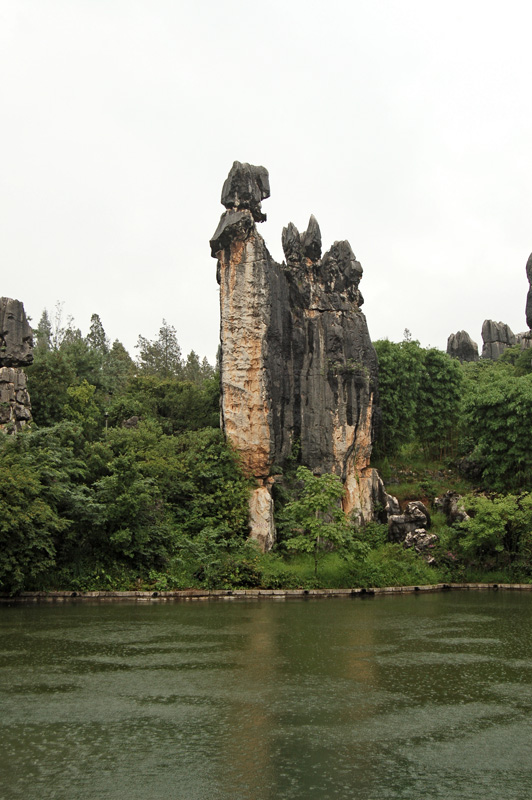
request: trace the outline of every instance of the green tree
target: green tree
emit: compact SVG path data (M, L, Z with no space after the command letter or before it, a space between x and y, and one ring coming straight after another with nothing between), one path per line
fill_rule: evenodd
M96 351L103 356L109 352L109 340L104 329L99 315L94 313L91 317L90 329L86 339L86 341L90 349Z
M0 460L2 472L2 480L0 484L0 590L14 593L25 588L28 583L55 564L55 546L54 537L67 525L41 496L41 487L38 474L32 466L23 460L15 461L4 455Z
M281 521L284 547L298 553L310 553L314 561L314 571L317 579L319 559L326 553L326 548L331 546L341 550L360 546L354 541L351 527L340 505L344 490L340 477L333 474L314 475L308 468L302 466L297 469L296 476L301 488L298 497L285 505Z
M125 420L135 415L147 419L151 418L159 422L165 434L173 434L189 430L196 430L208 427L219 428L219 381L217 376L198 384L171 379L163 379L154 375L140 375L130 379L123 387L121 391L116 393L109 406L109 420L111 424L119 425Z
M90 384L84 379L79 386L71 386L67 388L67 393L68 399L63 409L64 417L79 425L86 440L91 440L97 437L103 428L103 416L101 406L96 403L95 398L96 387Z
M490 498L483 496L469 496L463 501L471 518L459 524L458 542L465 560L476 566L486 567L507 566L518 561L520 568L529 572L532 565L532 496L529 492L519 495L494 496Z
M115 394L121 391L126 385L128 381L135 375L136 369L134 362L122 343L118 340L115 340L105 358L105 376L107 389L110 394Z
M182 379L188 381L198 384L200 384L207 379L213 377L215 371L206 358L200 359L193 349L188 355L182 369Z
M39 345L34 351L34 361L32 365L26 368L28 379L28 387L31 399L33 420L39 425L44 426L53 425L62 419L64 406L68 399L67 388L76 382L75 366L63 351L43 348Z
M37 327L34 331L35 345L34 350L38 352L51 350L52 344L52 325L47 310L44 309Z
M88 535L99 518L99 510L92 501L90 489L85 485L87 469L83 456L84 441L79 428L71 423L64 423L50 428L28 430L14 437L0 436L0 471L3 477L0 485L0 582L5 590L14 591L34 586L39 576L53 568L62 558L74 533L82 539Z
M512 491L528 488L532 483L532 374L516 377L513 367L499 361L495 362L469 365L464 371L464 393L461 415L461 440L462 452L475 464L480 472L484 487L499 491Z
M380 340L374 343L379 363L379 404L381 415L381 421L378 431L375 452L380 456L390 456L396 454L403 444L411 441L414 437L418 394L423 374L423 352L417 341L406 338L402 343L394 343L387 340Z
M145 374L158 376L162 378L181 377L183 367L181 349L177 340L176 330L163 319L158 338L151 341L139 335L136 347L139 351L138 361L139 369Z
M459 417L462 392L462 372L459 362L435 347L423 351L423 367L416 400L415 427L417 438L428 456L439 457L453 455L458 444L458 431L457 426Z

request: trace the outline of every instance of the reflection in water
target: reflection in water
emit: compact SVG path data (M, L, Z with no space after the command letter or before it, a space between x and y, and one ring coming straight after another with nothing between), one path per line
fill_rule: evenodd
M155 795L186 800L275 800L295 798L469 798L527 798L532 784L532 597L500 592L274 602L219 602L197 604L21 606L0 609L0 683L2 687L0 797L17 799L142 800Z

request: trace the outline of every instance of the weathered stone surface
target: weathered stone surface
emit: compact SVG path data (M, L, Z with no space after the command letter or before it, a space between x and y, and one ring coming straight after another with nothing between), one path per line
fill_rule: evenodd
M10 298L2 297L0 301L0 367L22 367L33 363L33 339L32 330L27 320L22 302Z
M0 430L11 432L19 431L31 418L31 405L27 388L26 375L20 367L0 367Z
M495 360L498 359L505 349L516 344L516 338L509 326L501 322L496 322L492 320L485 320L482 327L482 337L483 341L482 358Z
M282 244L287 264L291 266L300 264L304 258L313 263L317 262L321 258L322 250L322 242L320 229L317 221L313 214L311 215L307 229L304 233L300 234L295 225L291 222L282 232Z
M386 493L386 503L385 507L386 515L386 520L392 515L397 515L401 514L401 510L399 502L396 497Z
M31 364L33 360L33 335L25 314L22 302L10 298L2 297L0 301L0 430L11 432L19 431L31 418L31 405L27 387L26 376L21 367Z
M122 427L130 429L135 428L137 427L142 418L139 416L135 415L127 419L122 422Z
M265 168L235 161L222 188L221 203L228 209L247 209L251 210L254 220L258 222L267 220L261 209L261 201L270 196L269 176Z
M404 541L404 547L407 548L413 547L418 553L422 553L435 544L440 538L435 534L429 534L424 528L420 528L406 534Z
M442 510L446 517L447 524L450 525L469 519L469 517L465 510L462 497L457 492L448 491L443 495L435 499L434 504L437 508Z
M524 350L532 348L532 331L527 331L516 334L516 341L520 346L521 350Z
M259 201L270 194L265 168L235 163L222 193L226 210L211 241L211 251L218 260L221 312L221 413L223 429L241 455L244 466L258 480L260 489L270 493L269 478L298 447L302 463L316 472L332 472L341 476L346 488L344 507L347 512L355 511L360 520L373 519L377 496L384 507L385 493L377 474L369 465L376 413L377 359L360 306L363 302L358 287L363 271L348 242L336 242L321 259L321 236L316 219L311 217L307 231L301 235L292 223L283 230L282 240L287 264L275 263L254 223L263 218ZM252 504L252 533L266 542L270 539L271 506L263 491L257 491Z
M388 537L391 542L404 542L408 534L412 534L417 531L421 531L426 532L426 529L430 527L431 523L430 513L424 504L420 501L412 501L407 504L403 514L391 515L388 518Z
M529 328L532 329L532 253L528 259L526 266L526 271L527 277L530 287L527 296L525 313L526 311L526 321Z
M462 362L470 362L479 360L478 344L474 342L466 331L463 330L449 336L447 344L447 352L451 357L456 358Z
M250 500L250 516L249 520L250 528L250 536L257 541L262 550L269 551L275 542L274 505L271 490L271 480L265 485L258 486L252 493Z

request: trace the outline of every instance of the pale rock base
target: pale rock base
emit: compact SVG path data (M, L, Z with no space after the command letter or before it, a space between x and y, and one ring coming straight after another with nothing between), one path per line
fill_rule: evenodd
M269 551L272 547L275 541L274 507L272 495L268 486L263 485L256 488L253 492L250 499L250 514L249 518L250 534L250 538L257 541L263 553Z
M376 519L378 510L386 508L387 497L384 485L377 470L370 467L366 467L348 475L345 484L345 492L343 502L343 509L346 514L351 514L355 522L360 526Z

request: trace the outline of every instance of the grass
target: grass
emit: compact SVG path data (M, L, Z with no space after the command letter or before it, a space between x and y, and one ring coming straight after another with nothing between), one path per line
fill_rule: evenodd
M393 457L375 460L372 464L379 472L385 484L387 492L397 498L402 508L411 500L420 500L430 507L436 497L443 495L448 491L452 491L462 494L470 493L475 487L457 471L451 462L432 460L425 457L421 448L413 443L404 447L400 453Z
M441 570L430 566L413 552L395 544L386 544L371 550L365 558L342 558L338 553L327 554L321 560L317 579L315 578L313 562L311 556L299 556L286 560L278 556L267 554L262 557L262 573L264 588L359 588L439 583L447 579L447 573L443 574Z

